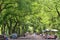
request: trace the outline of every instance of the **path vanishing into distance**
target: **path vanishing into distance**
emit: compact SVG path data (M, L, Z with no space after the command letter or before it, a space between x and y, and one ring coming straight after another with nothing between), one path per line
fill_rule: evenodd
M40 36L30 37L32 36L28 36L26 37L20 37L16 39L8 39L11 40L59 40L57 39L44 39Z

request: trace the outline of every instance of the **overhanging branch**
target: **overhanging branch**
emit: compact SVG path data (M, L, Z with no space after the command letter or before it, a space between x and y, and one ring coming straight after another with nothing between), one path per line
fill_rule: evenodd
M60 13L57 7L57 5L54 7L56 7L56 11L58 15L59 17L60 15Z

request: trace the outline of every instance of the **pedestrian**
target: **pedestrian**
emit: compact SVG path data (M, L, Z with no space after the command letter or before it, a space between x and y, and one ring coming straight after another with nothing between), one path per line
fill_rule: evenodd
M4 34L4 36L5 40L8 40L8 38L6 34Z

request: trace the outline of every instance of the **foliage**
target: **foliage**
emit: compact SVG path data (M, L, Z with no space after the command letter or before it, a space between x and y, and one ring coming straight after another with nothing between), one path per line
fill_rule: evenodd
M0 24L2 31L1 30L2 33L5 32L8 34L12 34L13 32L17 32L18 34L22 34L23 32L23 34L28 31L33 32L37 32L41 33L42 31L43 30L47 28L50 29L56 29L60 30L60 0L0 0ZM32 30L29 30L30 29ZM58 31L58 33L59 33L59 32Z

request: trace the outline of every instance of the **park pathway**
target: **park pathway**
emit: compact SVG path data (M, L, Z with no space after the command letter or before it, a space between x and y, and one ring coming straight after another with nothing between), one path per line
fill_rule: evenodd
M17 39L8 39L11 40L59 40L57 39L44 39L40 36L30 37L31 36L27 37L20 37Z

